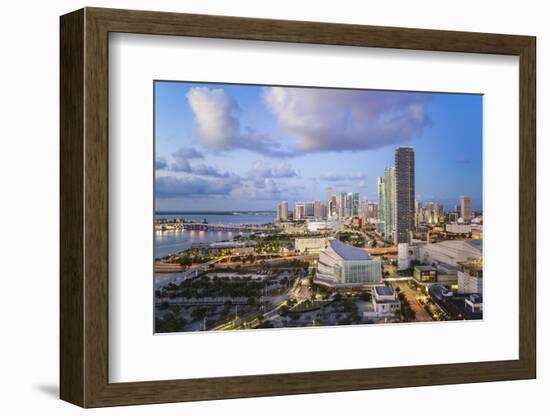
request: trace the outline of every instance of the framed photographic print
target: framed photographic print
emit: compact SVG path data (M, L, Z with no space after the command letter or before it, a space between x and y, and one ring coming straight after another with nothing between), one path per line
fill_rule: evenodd
M535 37L89 8L61 16L61 398L84 407L91 407L522 379L536 377L535 288L535 103Z

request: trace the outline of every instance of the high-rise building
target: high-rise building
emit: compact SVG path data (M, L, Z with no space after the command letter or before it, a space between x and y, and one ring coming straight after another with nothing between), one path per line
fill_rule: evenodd
M284 201L277 205L277 221L287 221L288 217L288 202Z
M326 191L326 196L327 218L329 218L333 216L335 209L333 205L333 191L332 187L328 187Z
M315 219L321 219L322 217L322 211L321 202L320 200L316 200L314 201L313 202L313 215Z
M359 215L358 215L361 220L366 223L369 217L368 206L368 201L367 197L363 197L360 202L359 209Z
M396 222L394 240L395 243L410 243L411 232L414 228L415 196L415 176L414 149L411 147L398 147L395 152L395 191L396 210L395 214Z
M460 201L460 214L464 222L468 222L470 221L472 217L471 204L471 198L467 196L461 196Z
M328 214L328 209L327 205L323 204L321 204L321 218L323 219L327 219L329 217Z
M344 218L348 218L353 216L353 193L346 193L344 199Z
M378 233L382 234L384 233L385 225L384 221L385 219L385 212L384 207L385 197L384 193L385 189L383 176L378 176L377 181L377 192L379 204L378 207L378 214L377 219L378 217L376 228Z
M356 217L360 216L359 215L360 200L359 195L358 193L352 193L352 209L351 216Z
M304 216L308 218L312 218L314 217L315 207L315 201L308 201L304 203L305 205L305 207Z
M437 203L435 206L435 213L434 218L436 223L444 223L445 219L444 205Z
M385 240L394 240L395 228L396 203L395 194L395 168L385 168L384 176L378 178L378 196L379 200L378 215L379 216L378 231L383 235Z
M294 213L294 217L293 215L294 220L303 220L305 217L305 203L303 202L296 202L295 204Z
M373 219L373 220L377 218L378 218L378 204L373 202L369 202L368 205L368 218Z
M346 203L347 195L344 193L338 193L336 201L337 215L339 219L342 219L346 217Z

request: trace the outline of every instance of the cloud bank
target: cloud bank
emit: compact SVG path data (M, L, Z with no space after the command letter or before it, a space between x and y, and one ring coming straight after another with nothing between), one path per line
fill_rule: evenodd
M187 92L187 100L194 114L198 136L200 143L211 149L218 150L245 149L275 156L285 156L286 154L281 148L280 144L258 130L250 127L241 128L238 114L240 110L236 101L222 89L213 89L205 87L194 87Z
M231 176L227 173L221 173L215 168L211 166L203 164L197 165L191 164L190 160L204 159L204 155L196 149L183 147L172 154L173 162L169 170L176 172L180 172L196 174L196 175L220 178Z
M221 196L228 195L240 186L241 180L238 176L231 176L219 179L207 179L194 176L185 177L167 176L156 177L155 184L155 195L162 198L185 197L208 196Z
M298 176L297 170L296 172L289 163L285 161L280 162L274 166L271 166L261 161L257 161L250 172L250 176L253 178L257 178L261 179L268 178L291 178Z
M277 118L279 127L294 139L298 153L353 150L367 150L407 142L420 133L429 122L426 110L428 99L428 94L370 91L302 88L271 87L263 89L262 93L264 104Z

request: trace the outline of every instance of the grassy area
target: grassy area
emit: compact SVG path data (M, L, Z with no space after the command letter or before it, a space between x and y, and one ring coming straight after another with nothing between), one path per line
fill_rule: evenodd
M307 300L305 301L300 303L296 305L289 310L289 313L298 313L316 310L331 303L333 301L323 300Z

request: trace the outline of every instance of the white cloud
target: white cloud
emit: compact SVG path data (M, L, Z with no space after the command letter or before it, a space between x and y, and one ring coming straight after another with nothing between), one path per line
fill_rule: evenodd
M280 144L260 131L250 127L241 128L238 116L239 110L237 102L222 89L211 89L207 87L194 87L188 91L187 96L188 102L194 114L200 142L206 147L216 150L245 149L274 156L285 156L286 154L281 148Z
M199 137L202 143L207 146L217 149L225 149L231 146L238 136L239 130L239 122L236 114L238 107L235 101L221 89L212 89L205 87L196 87L190 89L187 94L187 98L190 106L194 113L198 129Z
M282 161L276 165L272 166L261 161L256 161L250 173L250 177L255 179L272 178L290 178L298 176L298 174L287 161Z
M328 172L321 174L317 179L332 182L337 182L355 180L364 180L366 175L362 174L337 174L332 171L328 171Z
M306 152L375 149L384 146L407 142L420 132L429 121L426 112L427 94L412 93L304 88L270 87L263 90L263 99L266 106L277 118L279 126L295 140L298 152Z

